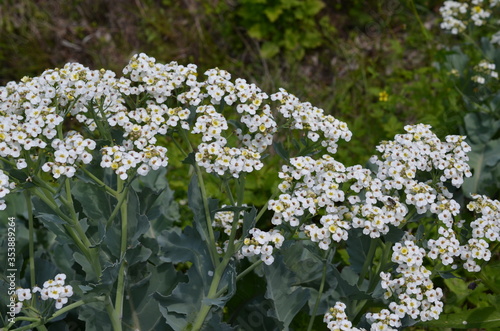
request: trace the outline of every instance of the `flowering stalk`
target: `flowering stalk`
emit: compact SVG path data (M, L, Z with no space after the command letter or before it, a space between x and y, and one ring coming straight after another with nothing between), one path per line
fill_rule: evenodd
M376 238L371 240L369 250L361 271L358 282L357 286L361 286L364 281L368 271L372 269L373 261L373 259L375 255L375 251L377 250L380 239Z
M33 215L33 211L31 199L31 195L28 189L24 192L27 210L28 212L29 239L29 254L30 282L32 289L35 285L35 277L34 244L34 234Z
M128 225L127 198L128 194L128 190L124 186L124 181L117 176L117 192L119 192L118 201L123 201L120 207L121 221L121 240L120 255L121 263L118 274L117 286L116 293L115 306L116 314L120 320L122 319L123 311L124 288L125 284L126 267L125 254L127 249ZM114 330L117 331L121 330L121 321L119 326L119 328Z
M203 208L205 213L206 225L208 233L209 238L207 243L211 255L213 266L217 267L219 263L219 259L215 244L216 243L215 236L212 226L212 220L209 207L208 201L208 197L202 171L197 163L192 166L194 167L202 197L203 204ZM188 153L186 153L181 149L186 155L189 153L193 153L194 151L192 147L186 131L181 128L180 134L188 149Z
M218 289L223 274L225 270L236 251L235 248L235 239L238 228L238 221L241 211L239 208L234 211L234 216L227 248L225 252L222 260L216 267L214 274L207 296L208 299L214 299L218 297L220 292ZM200 330L212 306L211 304L202 303L201 309L193 323L192 330L195 331ZM241 206L244 196L245 180L245 176L239 177L237 188L237 200L235 204L235 208ZM215 247L215 239L210 243ZM209 228L212 228L212 223L210 223ZM205 205L208 207L208 200ZM225 188L229 190L229 185Z
M324 287L326 280L327 271L328 265L330 262L331 257L330 256L335 254L335 249L330 248L326 253L325 256L325 260L323 265L321 282L319 288L318 293L314 307L312 311L310 320L308 326L307 331L311 331L313 327L315 318L316 318L317 312L323 293Z
M45 203L60 217L68 224L63 224L63 226L73 240L76 245L91 264L95 272L99 275L101 271L100 265L95 260L91 251L90 247L92 246L81 228L79 223L75 221L62 212L53 199L49 197L49 195L42 191L42 192L38 189L32 191L38 197Z

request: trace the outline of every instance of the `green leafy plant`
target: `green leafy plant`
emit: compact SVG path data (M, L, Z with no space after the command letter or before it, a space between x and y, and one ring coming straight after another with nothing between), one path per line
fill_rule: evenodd
M470 147L463 136L447 136L443 142L425 124L409 125L391 141L383 141L377 148L380 155L371 157L372 170L356 165L347 167L334 158L340 140L350 141L352 135L345 123L282 89L270 96L255 85L217 68L205 71L205 79L199 79L196 65L162 64L143 53L133 56L120 78L110 71L89 69L76 63L45 71L42 75L9 83L0 89L1 210L18 219L19 247L27 247L16 261L18 287L8 300L14 302L13 316L4 321L5 329L41 329L58 326L82 325L86 328L182 330L257 328L267 329L318 328L318 315L322 315L327 327L398 328L438 319L443 311L443 290L437 284L450 275L481 272L496 250L500 202L474 194L465 211L459 204L460 196L454 192L471 173L467 164ZM255 199L258 172L277 178L274 192L264 200ZM190 181L184 184L186 205L180 206L168 182L174 182L189 172ZM170 172L166 170L171 157L183 159ZM490 288L496 281L480 273L479 277ZM2 288L10 287L10 279L2 279ZM497 326L495 318L486 320L488 326ZM481 326L472 316L469 322Z
M296 59L302 59L306 50L318 47L323 43L323 39L320 28L317 24L317 15L325 5L322 0L292 1L285 1L277 0L273 1L251 0L239 1L236 11L236 18L241 26L245 28L249 36L261 42L260 49L261 55L265 58L271 58L283 51L290 55Z

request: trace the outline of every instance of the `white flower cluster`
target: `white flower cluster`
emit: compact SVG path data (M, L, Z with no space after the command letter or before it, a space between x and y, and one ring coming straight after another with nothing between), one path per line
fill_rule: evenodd
M456 236L455 232L451 228L440 226L438 230L439 238L435 239L429 239L427 243L428 253L427 251L427 256L432 259L435 260L439 258L444 265L452 265L452 269L457 267L451 264L454 262L454 258L460 255L461 250L460 243Z
M443 295L441 288L435 288L430 278L431 272L423 266L423 259L426 254L425 250L417 246L413 236L406 234L403 238L401 242L395 244L392 257L392 261L398 265L395 271L400 277L392 279L391 273L386 273L382 272L380 275L382 280L381 287L387 291L384 295L385 299L393 298L393 301L389 305L389 311L382 314L368 314L367 319L373 322L387 324L393 327L397 328L401 326L400 320L407 315L414 319L419 319L423 321L427 321L433 319L438 319L442 310L443 304L440 300Z
M347 167L325 154L321 159L315 160L310 157L297 157L290 160L291 166L284 165L278 176L284 181L278 186L282 192L278 200L270 200L269 206L275 213L272 219L273 224L278 225L285 222L294 227L299 226L311 240L319 243L319 247L326 250L332 241L339 242L347 239L348 231L351 227L362 228L364 233L374 238L389 231L389 224L398 225L403 221L407 211L406 207L398 201L382 193L382 181L371 176L370 171L359 166ZM321 213L320 224L301 224L301 219L309 215L313 216ZM346 182L353 182L350 187L353 192L351 196L345 197ZM360 200L359 193L364 188L364 200Z
M128 179L128 170L137 168L137 173L142 176L144 176L151 170L156 170L162 167L166 167L168 163L167 151L166 147L151 145L145 147L139 152L127 148L127 146L122 146L104 147L101 149L102 159L100 164L102 168L111 168L123 180Z
M407 206L401 203L396 197L392 197L381 194L381 192L378 179L373 179L371 185L366 188L366 199L364 203L361 203L360 199L355 196L350 197L350 203L356 203L352 205L352 211L354 215L352 221L353 228L363 228L363 234L368 235L372 238L377 238L389 232L389 225L398 226L405 222L405 217L408 212ZM378 202L384 202L382 207L374 205Z
M68 63L61 69L47 70L37 77L23 78L20 83L10 82L0 89L0 156L6 159L29 176L33 169L40 168L57 179L62 176L73 177L78 167L93 162L97 139L106 138L112 146L102 148L100 166L113 169L121 178L128 178L132 170L144 176L151 170L166 166L168 161L165 148L156 146L158 136L181 129L188 130L193 134L202 136L202 142L196 149L196 161L209 172L227 173L237 178L241 172L251 172L262 168L261 155L272 143L277 127L270 105L265 102L270 98L254 84L247 83L244 79L237 79L232 83L230 73L216 68L205 71L206 79L198 82L197 65L182 66L176 63L160 64L153 58L141 53L133 57L123 71L124 77L117 78L114 72L103 70L91 70L77 63ZM280 111L295 116L301 115L300 123L311 123L310 131L321 131L327 140L334 143L339 137L351 137L345 125L330 116L325 116L321 110L299 102L296 98L283 92L271 96L274 101L283 102L287 99L286 105L280 105ZM15 186L4 176L0 176L0 199ZM229 131L229 122L236 120L237 124L233 135ZM167 99L177 104L176 108L167 106ZM63 132L68 127L79 131ZM0 208L5 208L4 200L0 200ZM120 129L123 139L116 138ZM311 139L318 140L311 132Z
M473 200L466 206L469 210L474 212L480 216L470 223L472 230L472 237L466 245L461 246L460 253L460 259L465 260L464 267L469 271L474 272L478 272L482 269L475 260L489 261L491 257L491 253L488 242L500 241L500 201L494 200L482 195L472 195Z
M421 124L405 127L407 134L397 135L394 141L384 143L376 148L383 153L381 158L375 156L370 159L378 168L374 178L371 171L360 166L346 167L327 154L318 160L308 157L297 157L290 160L290 165L284 165L279 175L282 180L278 188L283 192L278 199L269 201L269 208L275 212L272 222L276 225L286 222L295 227L301 225L304 232L323 249L327 249L332 240L337 242L347 239L347 231L351 228L362 228L365 235L375 238L388 233L390 225L398 226L403 223L408 212L408 205L413 205L420 214L430 211L438 215L439 219L450 227L453 223L453 217L459 213L459 207L442 183L422 182L417 178L422 174L433 170L439 172L441 182L451 181L452 185L459 187L463 182L463 178L471 175L467 154L470 149L461 136L448 136L444 143L430 131L430 126ZM301 220L310 215L317 215L321 210L320 224L301 224ZM351 195L346 196L346 183L350 183ZM400 192L399 196L405 196L405 203L400 202L398 195L393 192Z
M201 100L206 97L210 98L211 105L202 105L197 107L196 112L201 115L197 119L193 129L191 132L195 134L202 134L203 143L198 146L198 151L195 155L196 161L210 173L214 172L221 175L227 172L237 178L241 172L250 172L262 169L261 154L273 142L273 135L276 131L277 125L271 112L271 107L263 102L270 97L254 84L249 84L243 79L236 79L235 83L230 81L231 76L228 72L218 69L212 69L205 72L209 79L185 93L190 95L187 101L194 97ZM221 133L228 130L228 122L231 118L227 118L213 106L223 103L235 107L242 126L235 130L239 146L232 147L228 146L229 142ZM180 96L180 100L184 101L184 94ZM234 111L229 116L234 115ZM223 105L219 108L223 109Z
M45 162L41 169L46 172L51 172L54 178L58 178L62 175L72 178L76 171L75 164L80 161L84 164L89 164L93 158L91 151L95 149L96 145L95 141L89 139L85 139L82 135L75 131L69 131L64 139L54 139L51 144L51 145L54 150L54 162Z
M280 87L280 92L271 95L271 99L279 101L281 105L278 109L284 118L289 120L289 128L307 131L307 137L314 142L321 138L321 145L327 148L328 152L332 154L336 153L338 140L342 139L348 142L351 138L352 134L349 130L346 123L342 122L330 115L325 115L323 110L313 106L308 102L302 102L295 96Z
M119 83L120 91L127 95L139 94L145 92L151 95L155 98L156 102L160 104L166 101L166 99L172 95L174 90L184 85L191 86L196 86L197 66L193 64L186 66L179 65L176 61L168 64L157 63L155 58L150 57L143 53L141 53L133 56L129 63L123 70L123 74L131 78L130 80L122 78ZM140 83L139 86L131 83Z
M466 29L466 25L464 22L469 7L468 3L466 3L455 1L445 1L443 5L440 9L440 12L443 18L443 22L441 24L441 28L445 30L449 30L453 34L457 34L464 31Z
M43 283L43 288L35 287L33 288L32 292L35 293L39 292L42 300L48 300L49 298L55 300L55 305L56 309L60 309L68 302L68 298L73 295L73 289L71 285L65 285L66 274L57 274L54 278L47 281Z
M366 329L361 328L361 329L353 327L351 322L349 321L345 312L346 306L343 302L336 302L335 306L329 309L329 311L324 315L323 322L327 324L328 329L332 331L344 330L361 331Z
M195 159L201 167L205 168L208 173L216 173L219 175L224 175L224 173L229 172L234 177L239 177L240 172L245 172L249 173L255 170L260 170L263 166L260 153L244 148L229 148L213 142L209 144L201 143L198 147L198 151L195 155Z
M108 120L112 126L118 123L126 130L124 136L132 140L125 140L123 145L130 151L135 147L141 152L148 144L156 142L154 137L160 130L158 126L154 127L149 123L138 128L130 119L143 120L149 117L138 110L128 112L122 97L125 93L124 78L118 83L113 72L104 70L94 71L75 63L69 63L61 69L47 70L41 76L33 78L25 78L19 83L11 82L0 89L0 156L13 159L18 169L28 168L28 163L24 155L28 154L35 163L42 154L48 159L41 167L43 171L52 173L54 179L63 176L72 177L75 173L78 164L88 164L93 160L92 152L96 146L95 140L74 131L64 133L62 127L66 118L70 121L75 120L83 124L91 132L98 128L102 121ZM156 116L148 115L156 120Z
M491 15L491 8L496 6L498 4L497 0L490 1L476 0L471 1L445 1L442 7L440 8L440 12L443 19L441 26L442 30L447 30L456 35L463 32L471 21L475 26L483 26Z
M8 175L5 173L0 169L0 210L5 210L6 208L5 200L1 199L3 198L13 189L15 188L15 183L10 182L9 179Z
M215 213L214 219L211 225L215 228L220 228L224 230L222 231L228 235L231 235L234 219L234 212L232 211L220 211ZM240 217L238 221L238 225L236 226L236 230L240 228L243 224L243 214L240 213ZM226 207L226 205L223 205L222 208ZM245 204L242 206L246 206Z
M474 66L475 75L471 77L471 80L479 84L485 84L490 77L496 79L498 79L498 73L499 72L495 71L496 67L495 64L485 60L482 60L478 65Z
M367 235L387 233L388 229L387 224L392 223L398 225L403 220L407 210L395 200L381 207L374 206L379 202L388 201L389 197L382 194L380 180L371 178L369 170L356 166L346 168L329 155L324 155L321 159L315 160L310 157L298 157L290 160L291 166L284 166L278 176L284 180L278 187L285 194L280 195L278 200L271 200L268 207L275 212L272 220L273 224L280 225L283 221L297 227L300 223L300 218L306 214L316 215L320 210L327 214L319 220L323 227L319 227L315 224L304 225L303 230L315 241L320 242L320 247L327 248L332 239L337 242L347 239L347 232L351 227L365 228ZM343 184L354 181L350 187L354 194L346 198ZM364 202L362 202L358 195L362 189L366 189ZM345 204L346 200L350 203L350 208L346 208Z
M316 214L319 208L324 208L327 212L332 214L338 212L335 203L344 201L344 193L340 186L347 179L345 166L328 155L324 155L321 159L315 160L310 157L297 157L290 160L291 166L284 165L278 176L284 181L279 185L279 189L284 193L279 196L279 200L270 200L269 204L269 208L276 212L272 220L272 224L279 225L284 221L293 226L299 226L299 217L303 215L306 211L313 215Z
M284 237L279 230L274 229L267 232L256 228L252 228L249 233L253 237L244 239L244 244L241 250L242 255L248 257L256 255L260 255L261 260L268 265L272 264L274 261L274 256L272 255L274 248L280 249L284 241Z
M434 170L442 172L439 179L443 182L450 180L453 186L460 187L463 183L464 177L472 176L468 162L467 152L471 150L470 146L465 142L465 137L452 135L446 137L446 142L442 142L431 130L429 125L418 124L405 126L405 130L409 133L396 135L394 141L385 142L377 146L377 150L383 154L380 160L377 155L372 157L371 161L378 166L377 177L381 179L386 189L395 189L400 190L404 187L406 193L411 197L406 199L408 204L416 205L418 211L422 213L428 210L435 199L433 188L416 180L418 171L427 172ZM447 192L443 187L440 191Z
M32 299L32 293L40 293L40 298L45 301L49 299L55 300L55 308L60 309L68 302L68 298L73 295L73 289L71 285L65 285L66 274L57 274L54 278L49 280L45 281L42 288L35 286L32 290L20 288L16 290L17 301L15 311L16 315L20 312L23 306L23 301Z
M426 213L435 214L439 224L439 238L429 240L424 247L417 246L414 237L407 234L401 242L394 245L392 259L398 266L394 273L397 279L391 279L391 274L382 274L382 283L387 292L386 298L395 297L388 309L367 316L374 330L392 330L400 327L402 318L406 316L422 320L437 319L442 310L442 290L435 289L430 279L430 271L423 266L424 257L435 259L440 258L445 265L453 264L455 257L467 260L465 267L472 271L471 263L475 260L489 258L484 239L477 238L461 246L453 228L462 226L463 222L456 219L460 212L460 207L446 187L446 182L460 188L465 178L471 175L467 154L470 148L461 136L447 136L444 142L430 131L430 126L420 124L405 127L406 134L397 135L394 141L382 143L377 149L382 153L381 157L374 156L371 160L378 168L373 172L360 166L346 167L327 155L317 160L310 157L298 157L290 159L290 165L284 165L278 176L283 180L278 186L282 193L278 199L269 201L269 208L275 212L272 221L276 226L285 223L298 228L323 249L328 249L332 242L347 240L349 228L362 228L364 234L374 238L389 232L389 225L398 226L404 223L411 206L420 214ZM329 321L340 328L345 318L335 319L332 314ZM486 208L484 213L494 215L493 208ZM432 172L435 178L427 180L425 175ZM318 215L313 223L307 224L307 220ZM476 224L490 224L483 221ZM492 226L489 236L495 230Z
M497 200L493 200L483 195L472 195L473 200L466 206L470 210L482 215L470 224L472 228L472 234L473 238L483 238L492 241L500 241L500 202Z

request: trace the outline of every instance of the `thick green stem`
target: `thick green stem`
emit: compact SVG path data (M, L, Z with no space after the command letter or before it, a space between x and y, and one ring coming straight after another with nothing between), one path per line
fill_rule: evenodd
M237 209L234 213L233 222L227 249L221 262L217 265L207 297L209 299L214 299L220 296L227 288L226 286L220 290L218 290L221 278L225 270L235 251L235 246L234 242L238 228L238 220L241 211ZM211 305L203 303L201 308L194 322L191 330L200 330L211 308ZM243 176L239 181L238 188L236 206L241 206L244 195L244 189L245 181Z
M32 175L32 179L35 184L40 187L52 193L53 195L57 193L57 190L51 186L46 183L46 182L36 175Z
M29 262L30 278L30 282L31 288L34 288L36 284L35 275L35 264L34 257L35 259L34 250L34 234L33 213L33 209L31 199L31 195L28 189L24 191L26 203L28 213L29 235Z
M383 251L382 256L378 264L376 271L371 275L369 283L368 292L369 293L370 293L375 290L375 289L377 285L380 280L380 271L381 273L383 267L387 264L389 260L389 256L392 251L392 245L393 244L387 242L383 243Z
M370 274L368 287L367 289L367 293L371 294L375 289L377 285L380 280L380 273L385 266L387 266L389 260L389 256L392 251L392 244L387 242L383 243L380 239L376 239L371 242L370 250L371 252L373 242L378 242L382 244L383 248L383 252L379 262L375 271ZM354 321L356 321L360 318L359 314L364 311L369 302L369 301L365 299L358 302L358 303L354 309ZM365 267L367 261L371 261L373 264L373 254L370 254L365 262ZM375 246L374 252L378 246Z
M121 321L123 314L123 306L124 292L126 269L126 265L125 256L127 248L128 234L128 221L127 202L128 190L124 188L124 183L122 179L118 178L117 181L117 190L119 194L118 200L123 202L120 207L121 221L121 242L120 255L121 263L118 275L117 284L115 303L115 308L116 314ZM120 324L120 331L121 329L121 322Z
M326 281L327 268L332 250L331 247L327 252L325 259L323 268L322 273L322 277L318 294L311 316L307 330L307 331L311 331L314 324L314 322L317 312L321 299L324 290L324 286Z
M51 195L43 193L38 190L34 190L33 193L39 197L45 203L62 219L67 223L63 225L66 231L70 236L75 244L86 258L92 266L94 271L98 277L101 275L101 269L98 258L97 251L94 251L90 248L92 245L86 235L77 219L72 218L67 216L59 207L53 199Z
M214 274L209 291L206 297L208 299L213 299L217 298L218 288L223 274L226 267L230 260L229 258L225 257L220 263L215 270ZM201 330L206 317L210 311L212 304L202 303L202 306L193 324L190 328L185 330L196 331Z
M75 244L86 257L91 261L91 255L89 250L90 242L87 243L86 236L82 237L77 234L74 229L78 228L76 227L72 219L62 212L55 202L45 194L37 190L34 190L35 195L38 197L46 204L62 219L67 223L63 225L74 242Z
M234 200L232 192L227 178L226 177L223 181L223 184L225 188L227 196L228 196L229 200L232 205L235 205L235 200Z
M373 258L375 254L376 248L377 250L378 240L380 239L372 239L370 242L370 247L365 261L359 278L357 286L361 286L365 278L365 277L373 262Z
M216 245L215 236L212 225L212 220L208 203L208 198L202 172L200 168L196 162L195 162L193 166L195 170L202 197L205 215L207 229L209 238L207 244L208 245L214 267L219 265L219 259ZM180 130L180 134L183 140L187 144L189 153L194 152L186 132L185 130Z
M129 187L131 187L129 185L125 187L124 192L124 193L116 197L118 200L117 204L114 209L112 213L107 221L106 226L106 228L109 228L117 214L122 211L122 207L128 196Z
M108 295L107 297L106 310L110 319L112 326L113 330L116 331L120 331L122 330L121 319L115 309L113 309L113 304L112 304L110 296Z
M71 185L70 180L69 178L65 178L66 201L65 202L65 203L70 211L72 219L75 221L78 221L78 218L75 210L71 192Z
M35 322L33 323L32 323L28 325L12 330L15 331L20 331L29 330L33 330L33 328L36 328L40 326L39 323L41 322Z
M217 251L215 243L215 236L212 225L212 220L208 203L208 197L201 170L198 165L195 165L195 170L197 174L198 181L200 188L202 196L204 206L206 223L207 228L209 237L208 240L209 240L208 244L210 249L213 264L216 266L219 264L219 260Z

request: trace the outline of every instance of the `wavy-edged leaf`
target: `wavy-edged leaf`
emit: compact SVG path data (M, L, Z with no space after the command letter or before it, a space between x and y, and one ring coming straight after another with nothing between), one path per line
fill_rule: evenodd
M135 247L139 242L139 238L145 233L149 230L150 226L149 220L146 215L142 214L141 213L140 205L138 195L133 191L129 191L128 201L127 206L127 212L128 216L127 227L128 235L127 237L128 247Z
M184 277L176 271L172 264L164 263L158 266L153 266L149 264L143 269L147 269L147 274L145 281L130 286L127 290L128 299L124 306L124 322L128 325L133 326L133 329L142 330L165 330L167 326L164 319L157 301L153 297L155 293L162 293L164 296L170 294L175 287ZM136 266L140 269L140 264Z
M370 250L371 238L361 233L361 231L353 230L349 232L349 236L347 240L347 251L349 254L349 262L350 260L352 270L356 272L356 273L360 273L367 258L369 250Z
M160 260L173 263L181 263L189 261L202 270L214 270L213 265L210 259L210 255L206 244L202 241L198 232L191 227L187 227L182 231L178 228L174 228L168 231L163 231L161 235L158 238L158 243L161 248Z
M71 188L71 192L74 197L80 204L84 212L94 225L97 222L106 223L112 212L112 203L110 199L112 199L103 189L93 184L81 181L77 181Z
M169 296L165 296L159 293L155 293L154 297L159 303L161 307L160 311L166 320L166 323L176 331L185 330L194 320L200 310L205 291L202 277L199 273L196 267L191 267L187 273L187 282L179 283Z
M268 315L273 317L283 323L282 330L288 330L290 324L296 315L308 301L310 294L309 289L301 287L293 287L296 282L296 277L294 273L286 267L281 256L278 256L272 265L264 266L265 275L267 282L267 288L265 297L273 302L273 308L268 311Z

